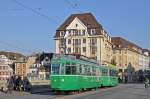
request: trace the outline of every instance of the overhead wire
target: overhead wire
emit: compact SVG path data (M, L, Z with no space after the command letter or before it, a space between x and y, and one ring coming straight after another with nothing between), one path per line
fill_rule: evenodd
M22 51L27 52L30 53L28 52L33 53L33 51L31 50L20 47L13 44L8 43L0 40L0 43L4 45L12 48L21 50Z
M36 14L48 20L52 21L57 24L58 24L58 21L52 18L51 18L48 16L30 7L17 0L10 0L13 2L20 6L21 6L26 9L31 11ZM34 51L27 49L25 49L21 47L15 45L2 41L0 41L0 43L6 46L13 47L13 48L21 50L27 52L32 52L33 54ZM41 10L41 9L42 8L38 9Z
M70 7L73 7L71 8L76 9L76 11L80 12L81 13L83 12L77 8L79 6L76 4L74 4L69 1L70 0L65 0L68 5L70 5Z
M16 3L16 4L21 6L26 9L31 11L36 14L48 20L52 21L57 24L58 24L58 21L40 12L28 6L17 0L10 0L15 3ZM6 45L10 47L10 46L16 49L18 49L22 50L26 52L32 52L33 54L33 51L26 49L23 48L9 43L2 41L0 41L0 43ZM81 11L77 9L77 4L75 4L75 5L70 2L69 0L65 0L67 3L69 5L73 8L77 10L78 12L82 12Z
M24 4L23 3L16 0L10 0L13 2L21 6L26 9L27 9L40 16L48 20L52 21L57 24L58 24L58 21L57 20L46 15L28 6Z

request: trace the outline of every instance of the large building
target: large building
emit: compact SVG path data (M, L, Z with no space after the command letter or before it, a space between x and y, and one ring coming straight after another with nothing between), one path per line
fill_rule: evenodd
M149 59L150 55L150 51L146 49L142 49L142 53L140 55L139 59L139 63L140 69L144 71L145 70L146 70L150 69L150 63L149 65L150 61Z
M56 53L63 54L80 54L86 56L90 58L96 59L100 64L109 64L111 63L112 53L112 49L111 38L108 34L103 28L101 24L99 24L95 17L90 13L84 13L80 14L72 14L56 31L56 33L54 37L56 46Z
M13 70L13 74L15 71L15 66L14 62L16 62L19 58L24 57L25 57L25 56L19 53L7 51L0 51L0 55L5 55L8 59L12 61L12 62L11 66Z
M23 78L27 76L27 58L26 57L22 57L18 59L17 60L14 64L15 64L15 75L20 76Z
M4 55L0 55L0 87L5 86L8 78L12 76L13 74L13 70L11 66L12 66L13 61L8 58Z
M140 55L142 51L142 48L141 48L135 44L131 42L126 40L126 39L119 37L112 37L113 51L113 59L116 63L116 65L120 70L121 71L123 72L126 68L127 70L127 68L130 64L135 70L139 70L140 69L139 62Z
M33 56L32 55L32 60L34 56L35 57L37 58L34 58L35 60L31 62L31 61L29 62L31 63L33 64L30 64L29 68L28 77L30 80L48 80L49 78L50 73L51 69L51 62L50 64L51 60L51 59L53 55L53 53L41 53L37 54ZM29 58L31 59L31 57Z

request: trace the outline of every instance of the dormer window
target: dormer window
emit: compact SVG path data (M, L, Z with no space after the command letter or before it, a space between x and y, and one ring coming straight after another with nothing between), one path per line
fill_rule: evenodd
M75 24L75 27L78 27L78 24Z
M117 47L115 46L117 45L113 45L113 48Z
M64 31L60 31L60 36L65 36L65 32Z
M91 29L91 35L92 35L96 34L96 29Z

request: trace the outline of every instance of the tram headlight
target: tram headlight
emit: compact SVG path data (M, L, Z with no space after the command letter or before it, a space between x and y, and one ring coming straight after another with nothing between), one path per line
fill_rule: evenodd
M64 79L61 79L62 82L64 82Z

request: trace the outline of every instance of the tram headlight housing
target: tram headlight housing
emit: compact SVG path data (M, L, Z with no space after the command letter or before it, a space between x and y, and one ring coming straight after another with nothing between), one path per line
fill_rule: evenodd
M61 79L62 82L64 82L64 79Z

